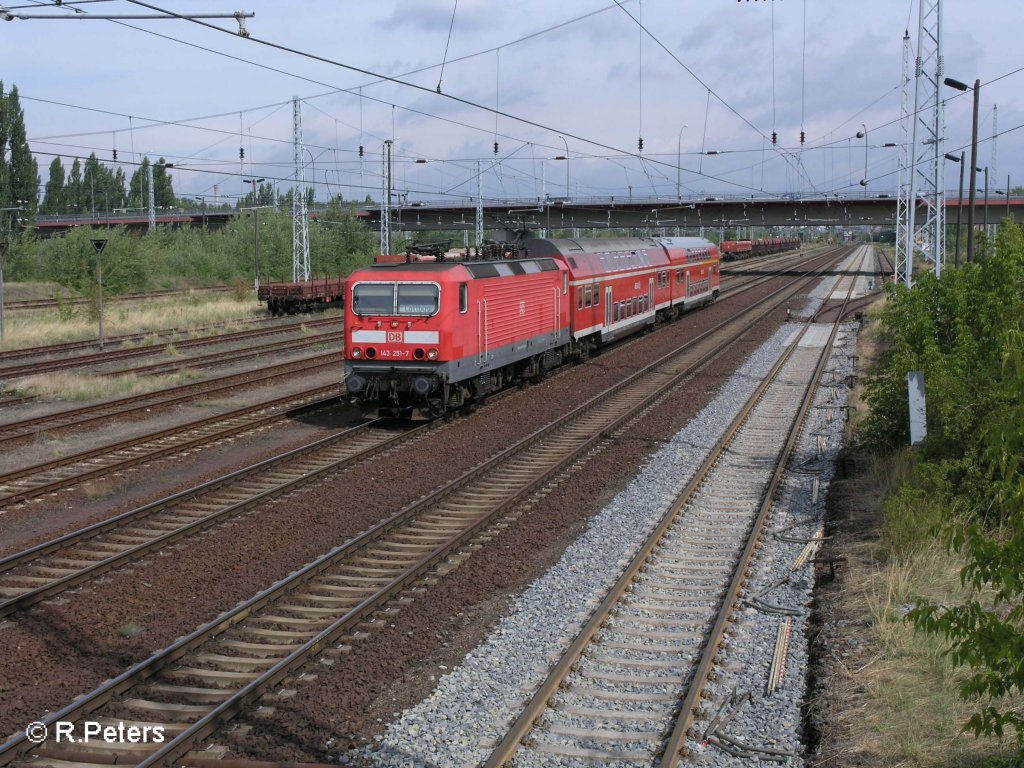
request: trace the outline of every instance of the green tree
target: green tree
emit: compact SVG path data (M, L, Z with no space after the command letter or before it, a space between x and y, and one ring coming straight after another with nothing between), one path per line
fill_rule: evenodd
M76 214L84 212L85 208L83 205L83 187L82 166L79 158L75 158L68 176L65 189L64 198L65 207L68 211Z
M65 171L60 157L55 157L49 166L49 179L46 185L45 192L41 208L42 214L55 214L65 211Z
M7 102L2 81L0 81L0 207L7 207L12 199L10 187L10 173L6 156L5 149L8 145L9 132Z
M27 141L23 110L20 106L17 87L13 86L6 99L5 117L8 127L7 135L10 148L9 173L8 177L9 191L9 201L23 205L28 215L34 217L38 204L38 194L40 183L37 163L32 154Z

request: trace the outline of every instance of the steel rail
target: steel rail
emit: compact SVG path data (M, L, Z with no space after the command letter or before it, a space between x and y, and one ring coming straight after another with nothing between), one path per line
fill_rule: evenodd
M342 358L342 353L317 354L256 370L214 377L203 381L115 399L31 418L0 424L0 444L32 436L44 431L77 427L114 416L119 416L154 407L163 407L236 388L245 385L251 385L279 378L301 368L306 375L314 369L338 365ZM35 430L30 428L41 426L46 428Z
M141 301L177 295L185 295L196 292L209 293L220 293L235 290L229 286L220 286L208 288L169 289L145 292L122 294L108 298L108 302L117 303L124 301ZM24 309L34 309L55 307L59 305L56 299L28 299L5 302L6 307L13 310ZM74 305L87 305L91 300L86 297L71 297L63 300L63 303Z
M102 375L117 376L128 374L149 375L190 368L202 368L259 356L268 352L281 352L305 348L320 344L343 341L346 333L342 330L330 332L299 338L264 344L239 350L232 350L206 354L192 358L185 358L105 373Z
M550 699L554 696L635 580L643 567L647 564L669 530L676 522L749 418L755 407L759 404L797 348L795 339L776 362L711 449L686 486L677 496L660 522L641 547L598 607L539 687L484 764L485 768L494 768L508 763L548 706ZM804 393L804 400L813 398L820 372L831 351L831 338ZM804 409L795 415L791 425L791 436L796 433L797 427L802 424ZM779 466L784 466L792 445L788 441L779 457ZM774 486L770 484L764 496L770 501L774 495ZM801 329L798 339L805 334L810 325Z
M8 377L35 374L50 371L96 364L102 364L119 360L158 354L164 351L169 342L179 349L207 346L243 340L261 336L271 336L300 331L303 325L316 327L340 323L340 318L323 318L301 324L285 325L248 329L198 338L185 338L164 343L147 345L97 352L66 358L0 366L0 376ZM36 356L61 351L59 348L48 352L35 352ZM96 341L89 341L89 346L95 346ZM24 352L24 350L11 350L11 352ZM145 338L145 334L140 334L140 338ZM30 356L22 353L21 357Z
M541 684L484 764L482 768L498 768L512 759L519 746L548 707L548 703L577 663L653 554L670 528L676 523L680 514L688 505L747 421L751 413L775 381L778 374L790 359L796 347L795 340L778 359L709 451L692 478L672 503L660 522L631 560L597 608ZM800 331L800 336L807 332L807 326Z
M294 490L325 474L367 459L416 433L433 426L426 424L407 432L402 432L380 440L352 455L330 462L224 507L193 521L64 576L0 602L0 617L17 612L103 574L114 568L164 548L181 539L217 524L263 502ZM376 422L369 422L339 434L330 436L220 477L212 481L129 511L0 560L0 576L18 567L33 565L35 560L59 552L138 522L185 501L190 501L324 450L369 431Z
M481 531L499 514L547 483L552 476L577 460L618 430L721 353L722 343L719 350L711 352L672 377L583 442L536 478L505 498L464 532L454 537L441 548L418 562L412 570L361 603L275 665L261 677L254 680L228 699L214 707L208 714L138 764L138 768L169 764L185 755L196 744L247 707L267 690L291 675L324 647L355 627L386 600ZM446 495L449 487L455 490L490 471L492 467L530 449L546 437L585 415L589 411L652 373L682 351L677 350L644 367L623 381L587 401L553 423L530 435L441 490ZM731 336L733 340L745 333L760 319L776 308L771 307ZM431 507L436 503L430 497L414 505L413 509ZM765 304L784 288L759 302ZM728 320L715 329L731 324ZM707 338L709 331L697 338ZM690 349L693 341L683 348Z
M447 484L433 495L410 506L214 620L63 709L46 717L43 723L72 719L89 713L142 680L147 679L212 636L222 633L280 595L294 591L299 585L328 568L339 559L381 536L476 479L487 476L497 466L515 456L536 456L541 452L529 450L561 427L571 425L591 410L673 358L686 354L697 343L695 339L630 376L497 455ZM400 584L396 582L378 592L376 597L364 600L351 612L321 632L258 679L252 681L139 765L149 765L172 760L188 751L196 739L202 738L242 709L262 691L322 650L325 644L379 606L380 599L394 593L416 576L410 575ZM505 495L489 514L480 516L469 530L450 540L440 549L418 561L417 572L421 573L473 535L498 513L547 481L552 474L568 464L638 413L649 407L673 387L723 352L725 345L719 342L714 349L671 377L669 381L629 407L612 422L598 426L589 439L583 440L567 455L525 486ZM756 317L733 318L700 335L697 339L708 339L714 331L730 326L740 326L731 332L734 339L749 331L760 319L776 309L778 305L769 307ZM0 747L0 765L5 765L29 748L25 734L20 734ZM777 290L760 300L759 305L768 305L781 294L783 302L814 277L810 276Z
M247 507L241 502L166 535L95 563L87 567L0 603L0 616L20 609L52 596L123 563L143 556L153 550L196 530L213 524L224 515L236 513ZM187 491L165 500L158 502L38 546L0 561L0 575L19 566L27 565L40 558L81 543L93 537L136 521L167 507L175 501L185 497L194 498L224 485L221 478L205 486ZM227 476L233 481L281 461L281 456ZM687 349L729 323L728 319L691 340L683 349ZM298 456L298 451L313 450L308 447L283 455L289 461ZM329 438L313 444L316 450L329 443ZM784 287L766 297L765 301L788 288ZM95 471L100 474L110 469L103 468ZM148 457L141 457L138 461L146 461ZM752 323L764 316L760 314ZM627 384L631 378L621 383ZM278 494L284 490L274 490Z
M339 402L338 394L328 395L338 390L338 385L332 383L186 423L9 472L0 475L0 489L17 481L23 486L25 478L101 457L110 457L110 462L70 475L5 492L0 490L0 508L54 491L63 489L90 479L212 443L230 436ZM211 432L205 432L189 439L118 459L113 454L194 431L225 422L233 421L271 409L279 409L272 413L257 416Z
M715 659L753 559L791 455L801 432L808 412L812 407L816 388L827 365L841 321L836 320L803 398L778 464L774 472L752 528L752 533L747 542L735 571L719 614L680 709L678 719L666 743L659 768L676 768L688 732L695 718L701 695L713 669ZM854 291L852 280L846 299Z

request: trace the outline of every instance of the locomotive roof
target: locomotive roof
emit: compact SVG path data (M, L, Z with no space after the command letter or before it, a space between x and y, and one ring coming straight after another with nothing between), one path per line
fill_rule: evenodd
M691 249L712 247L713 243L702 237L660 237L658 238L591 238L587 239L551 238L527 239L522 245L530 256L560 255L566 257L584 253L600 254L630 252L662 247Z
M464 267L474 279L508 276L551 271L558 271L559 267L553 258L525 258L523 259L462 261L424 262L408 262L377 264L370 265L368 269L385 271L389 270L427 272L439 272Z

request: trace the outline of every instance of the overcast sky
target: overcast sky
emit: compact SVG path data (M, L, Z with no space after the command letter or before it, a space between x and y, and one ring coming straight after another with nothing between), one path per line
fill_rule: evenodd
M478 159L485 196L511 198L566 195L579 196L675 196L678 184L682 194L831 192L861 194L866 142L854 134L867 127L867 176L871 194L895 190L897 153L881 145L898 141L902 37L908 27L916 51L918 7L912 0L625 0L458 0L446 0L277 0L155 0L152 5L180 13L252 11L244 40L234 19L208 21L234 35L187 21L0 20L0 79L20 89L30 143L38 158L43 185L54 154L66 163L93 152L109 163L115 145L121 162L161 156L176 165L172 173L177 193L231 201L244 191L243 174L275 180L286 190L293 173L292 96L301 98L307 183L315 183L319 201L339 192L346 198L380 197L382 141L395 138L394 188L411 199L465 199L476 195ZM993 135L993 105L998 105L998 156L990 139L979 148L979 166L991 165L990 187L1004 189L1008 173L1024 184L1022 140L1024 75L1019 35L1024 15L1022 0L946 0L944 11L945 74L968 83L982 80L980 136ZM971 96L948 89L946 152L958 152L970 139ZM86 15L151 13L142 4L114 0L77 4ZM10 13L68 14L43 1L8 0ZM341 65L391 77L411 85L384 82ZM948 163L946 188L956 188L958 168ZM768 139L774 129L779 139L774 152ZM643 137L643 161L634 156Z

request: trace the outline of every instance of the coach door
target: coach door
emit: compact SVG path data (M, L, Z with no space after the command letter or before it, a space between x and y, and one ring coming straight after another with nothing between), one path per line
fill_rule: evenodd
M604 322L605 328L610 328L612 321L612 310L613 306L612 297L612 287L608 285L605 289L605 320Z
M655 305L655 280L653 277L649 279L649 290L647 307L649 312L654 313L656 308Z

